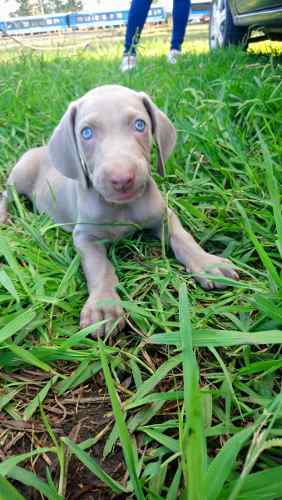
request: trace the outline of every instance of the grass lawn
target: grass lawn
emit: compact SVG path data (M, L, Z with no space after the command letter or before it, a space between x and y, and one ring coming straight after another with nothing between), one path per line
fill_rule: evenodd
M93 49L72 54L51 52L30 54L0 51L0 180L3 187L8 172L22 153L29 148L45 143L70 102L97 85L116 83L147 92L174 123L178 132L177 148L167 164L166 178L156 178L170 206L176 210L185 226L209 252L231 258L239 269L241 280L223 291L207 292L195 284L164 246L142 234L113 244L109 252L120 280L119 291L128 315L125 332L115 337L101 341L89 338L87 330L79 331L79 313L87 295L85 280L71 238L45 216L32 212L28 204L17 198L11 208L11 224L0 229L0 378L0 499L9 500L45 498L52 500L128 499L173 500L177 498L193 500L271 500L282 498L282 398L281 390L282 294L282 223L280 186L282 179L282 61L280 45L252 47L247 54L235 48L208 54L206 32L193 28L186 42L186 54L177 66L168 66L165 59L167 39L143 39L137 71L124 75L119 72L121 42L93 45Z

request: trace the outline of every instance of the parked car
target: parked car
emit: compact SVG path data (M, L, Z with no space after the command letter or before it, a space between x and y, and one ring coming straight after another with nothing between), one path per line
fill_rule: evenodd
M227 47L230 44L247 46L250 41L260 41L265 39L278 40L282 40L282 0L213 0L211 7L211 13L209 25L209 44L211 49ZM252 35L260 33L255 37Z

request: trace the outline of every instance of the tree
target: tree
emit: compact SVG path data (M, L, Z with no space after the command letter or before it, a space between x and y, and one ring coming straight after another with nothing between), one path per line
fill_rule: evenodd
M25 16L32 15L32 6L30 2L30 0L16 0L16 3L18 7L16 11L11 14L11 16Z
M44 12L46 13L67 12L73 11L74 12L81 10L82 10L83 6L82 1L80 0L43 0Z
M46 14L64 12L68 12L72 11L75 12L80 10L83 8L83 4L81 0L16 0L17 6L18 6L17 10L10 15L14 17L21 16L37 15Z

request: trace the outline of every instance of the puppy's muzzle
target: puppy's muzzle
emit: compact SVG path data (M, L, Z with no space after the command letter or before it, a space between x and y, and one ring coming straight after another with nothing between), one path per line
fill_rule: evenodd
M135 179L135 174L132 172L127 172L125 173L121 173L115 174L110 177L110 181L114 190L118 193L125 193L129 191L134 187Z
M120 203L132 201L142 195L143 192L150 176L149 167L145 158L124 157L120 160L111 157L102 163L96 165L93 171L92 180L93 185L96 189L107 201L112 202Z

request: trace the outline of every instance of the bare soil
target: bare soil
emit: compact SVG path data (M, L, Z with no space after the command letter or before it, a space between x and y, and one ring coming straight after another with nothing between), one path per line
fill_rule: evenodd
M59 398L55 393L50 392L44 403L44 411L58 440L63 436L67 436L77 443L98 435L98 442L86 450L108 474L115 479L122 482L127 478L121 449L117 446L112 454L103 460L103 453L106 440L112 427L113 419L110 403L107 396L102 393L103 389L94 381L90 384L82 387ZM30 451L40 447L53 445L39 415L26 422L22 420L15 420L2 412L0 416L0 444L2 460L11 456ZM72 455L70 459L66 458L67 463L65 491L64 496L66 500L88 500L125 499L126 496L113 494L104 484L77 459ZM41 479L46 481L46 467L49 467L53 480L57 483L59 476L59 466L55 454L44 454L18 464L34 472ZM15 486L27 500L38 500L43 497L32 488L23 485L14 481ZM32 395L34 387L27 386L24 392L17 395L21 406L26 404ZM68 452L66 447L66 457Z

